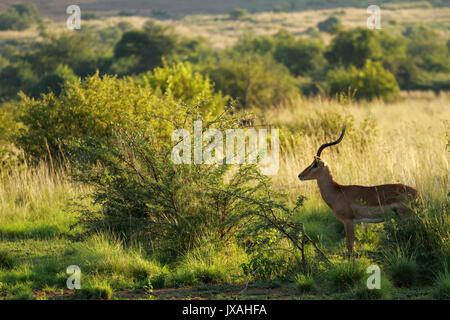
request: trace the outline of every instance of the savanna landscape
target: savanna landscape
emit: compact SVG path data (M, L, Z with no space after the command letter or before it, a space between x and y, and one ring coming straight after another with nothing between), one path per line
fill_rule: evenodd
M7 0L0 7L0 300L124 299L370 299L397 300L450 298L450 219L449 215L450 81L450 8L445 1L387 1L381 5L381 29L368 29L366 5L358 1L219 1L152 1L81 1L81 29L72 31L67 26L66 2L37 1L22 3ZM392 209L381 223L356 223L353 253L347 252L345 227L323 200L316 181L300 181L298 175L312 163L320 145L337 139L344 124L347 130L340 144L324 149L321 156L339 184L368 186L400 183L417 189L417 200L407 202L407 217ZM194 135L194 122L201 120L205 129L279 129L279 160L277 173L265 176L255 164L174 163L170 155L177 142L172 133L181 128ZM73 289L67 287L68 266L77 266L81 273L81 287ZM381 272L380 288L369 289L367 267L377 265Z

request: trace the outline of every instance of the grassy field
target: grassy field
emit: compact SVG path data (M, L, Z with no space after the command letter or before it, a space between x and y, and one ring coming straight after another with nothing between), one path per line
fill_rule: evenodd
M99 15L114 15L121 11L126 11L138 14L144 16L150 16L153 10L163 10L173 16L182 16L187 14L202 13L208 13L212 14L223 13L227 13L235 8L252 6L251 1L245 1L233 0L229 1L207 0L192 0L188 1L178 0L133 0L129 1L119 0L81 0L76 3L84 10L94 12ZM68 6L74 4L69 0L36 0L32 2L38 7L41 14L46 17L54 18L59 20L64 19L65 11ZM273 9L273 2L268 0L259 0L257 6L260 11ZM13 0L4 0L0 5L0 9L6 8L11 4L17 2Z
M431 92L402 92L400 97L392 101L356 101L318 96L313 98L297 97L253 111L259 122L280 129L280 171L271 178L276 191L284 192L289 203L293 204L300 195L307 198L294 218L303 224L306 232L331 263L325 264L310 242L306 246L307 264L300 272L298 256L286 252L290 244L281 242L269 263L280 270L266 279L244 272L245 268L258 253L245 250L234 242L205 245L170 260L164 253L152 251L147 243L130 241L126 242L113 233L104 232L86 236L87 230L78 224L84 209L92 209L92 186L74 182L71 178L69 166L57 169L51 161L9 170L0 168L0 299L306 299L450 299L450 218L448 214L450 190L449 152L450 142L450 93L436 94ZM238 1L211 1L207 8L202 1L163 1L81 0L82 10L97 13L95 18L82 20L81 35L88 35L124 22L141 29L150 19L152 8L170 11L171 19L154 20L159 24L172 27L176 33L191 37L204 37L217 49L231 47L243 34L272 35L284 28L298 37L322 37L328 44L332 35L317 30L317 24L331 16L338 16L345 29L365 26L368 15L365 9L347 8L285 12L271 12L272 1L260 1L260 12L245 15L233 20L227 12L236 7L245 7ZM344 227L322 200L315 181L300 182L297 175L311 163L319 145L336 138L344 122L348 127L341 145L324 150L322 157L329 165L336 180L341 184L374 185L389 183L404 183L419 190L419 200L408 226L392 219L383 224L362 224L356 226L356 258L346 256ZM382 6L381 18L382 28L392 34L401 33L408 27L420 23L433 27L447 42L450 38L450 8L434 8L424 2L413 4L387 4ZM10 40L23 40L23 48L43 39L44 29L50 34L73 32L66 28L65 9L70 1L36 1L45 23L23 31L0 31L0 47ZM366 269L369 264L379 264L382 275L382 290L370 293L365 286ZM67 268L70 264L81 268L81 290L67 290ZM113 44L108 42L101 58L112 56ZM124 8L137 14L133 16L116 16ZM5 9L13 0L0 3L0 9ZM12 99L7 106L17 103Z
M84 231L78 227L70 227L77 219L77 208L89 205L89 187L71 182L64 171L54 172L45 164L11 172L2 172L0 179L0 299L71 299L75 298L122 299L221 299L225 298L292 299L351 299L365 297L358 289L336 287L349 264L343 259L344 245L344 228L321 199L315 182L299 182L297 176L312 160L318 146L338 132L343 120L350 126L341 146L324 150L323 159L328 162L338 183L367 185L402 182L419 189L421 202L439 209L448 226L449 220L445 208L450 190L448 149L450 130L450 97L447 93L436 96L432 93L411 93L392 103L378 102L342 103L325 98L299 99L271 108L259 114L281 130L281 156L280 171L273 179L276 189L285 191L291 201L301 194L309 197L298 216L310 236L317 240L321 248L335 264L333 268L318 266L313 280L299 276L289 280L275 280L268 282L248 281L240 266L251 258L244 250L234 245L218 248L208 246L192 251L174 263L165 263L154 253L148 253L137 243L125 246L121 241L109 234L98 234L85 239L79 237ZM398 275L390 264L381 265L382 275L387 279L381 298L404 299L419 299L437 297L435 285L415 283L407 286L397 285ZM383 224L373 225L357 225L356 248L360 256L358 266L381 261L373 257L374 253L382 253L387 249L380 246L380 238L383 234ZM81 290L71 291L66 288L66 268L73 264L81 268ZM307 135L308 128L320 128L315 135ZM446 292L448 277L440 282ZM448 229L446 238L441 238L442 243L449 243ZM366 270L358 269L356 273L361 276Z
M299 12L265 12L252 14L237 20L231 19L228 14L210 15L194 14L180 19L154 20L158 23L173 27L177 33L192 37L201 36L210 41L215 48L223 48L234 44L239 37L248 32L258 35L273 35L283 28L300 37L309 37L312 30L321 35L327 43L331 37L328 33L318 33L317 24L331 16L335 15L339 18L346 29L358 27L365 27L368 15L365 9L350 8L338 9L310 10ZM381 18L382 28L393 33L400 33L402 28L420 23L431 26L440 33L443 39L450 39L450 8L404 8L393 5L387 6L381 10ZM121 22L127 22L136 28L141 28L150 18L137 16L125 17L109 16L91 20L82 20L82 28L91 31L102 28L115 26ZM38 27L23 31L0 31L0 41L11 39L25 39L34 40L39 37ZM72 32L66 28L66 23L47 20L47 29L53 32Z
M156 12L162 13L170 17L179 18L187 15L198 14L225 14L236 8L244 8L252 12L260 12L276 10L296 11L298 10L313 9L336 6L331 2L319 4L315 4L310 2L293 4L296 1L248 0L231 0L227 1L211 0L127 0L79 0L77 3L83 11L93 12L100 16L111 16L116 15L120 12L126 12L142 16L150 16ZM32 3L38 8L40 13L43 17L47 17L58 20L64 20L66 16L65 10L68 6L74 4L69 0L33 0ZM383 6L390 7L427 7L432 6L426 1L416 1L409 3L386 3L386 0ZM373 2L355 1L349 2L341 1L337 6L343 6L366 7ZM17 1L13 0L5 0L0 3L0 10L4 10Z

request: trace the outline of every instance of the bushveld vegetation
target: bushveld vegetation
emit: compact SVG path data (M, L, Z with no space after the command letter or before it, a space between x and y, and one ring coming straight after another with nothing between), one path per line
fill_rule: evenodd
M367 0L266 0L252 1L230 0L225 2L218 0L210 0L206 6L204 0L192 0L188 3L172 1L149 0L145 2L138 0L119 0L112 2L97 2L94 0L84 0L83 5L86 9L85 14L90 18L103 15L134 16L149 16L161 19L175 19L201 12L207 14L230 14L233 12L274 12L278 13L283 12L290 12L302 10L312 10L334 8L366 8L370 5L379 3ZM444 0L417 1L413 0L387 0L382 3L385 7L406 8L423 8L427 9L433 7L448 7L448 2ZM40 9L43 16L59 19L64 16L67 3L56 0L34 0L33 3ZM2 3L3 9L16 2L15 0L4 0Z
M234 44L219 50L203 38L185 36L161 23L150 22L137 29L123 22L104 28L89 27L73 33L51 33L42 28L40 42L6 41L0 44L0 158L0 299L74 299L222 297L366 299L450 298L450 238L448 153L450 145L449 47L439 30L429 25L396 25L397 32L346 27L341 15L334 26L299 37L284 29L270 35L245 34ZM339 183L369 185L403 182L418 189L420 197L407 220L393 215L384 224L356 226L356 257L345 256L344 228L321 199L315 182L300 182L296 175L312 161L319 145L336 136L344 122L348 129L343 143L322 153ZM205 128L219 129L244 128L249 118L253 124L280 129L280 168L276 176L263 176L255 165L174 164L170 159L172 130L183 128L192 133L194 120L202 120ZM82 268L81 290L68 290L66 269L71 264ZM381 267L381 289L368 290L366 268L373 263ZM241 10L233 11L233 20L253 19L252 13Z

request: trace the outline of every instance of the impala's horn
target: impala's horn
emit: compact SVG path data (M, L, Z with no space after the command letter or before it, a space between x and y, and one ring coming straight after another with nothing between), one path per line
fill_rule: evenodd
M330 146L336 145L336 144L340 143L343 138L343 137L345 133L346 125L344 125L342 129L341 135L340 136L336 141L328 143L326 143L320 146L317 153L317 157L320 157L322 151L326 148Z

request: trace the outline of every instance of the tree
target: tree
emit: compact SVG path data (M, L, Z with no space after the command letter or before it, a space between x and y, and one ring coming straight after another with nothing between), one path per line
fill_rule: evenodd
M175 56L179 47L179 39L166 28L151 23L146 25L143 31L133 30L124 33L121 39L116 45L114 49L114 56L116 59L134 57L136 61L136 65L133 66L129 73L140 73L161 66L163 62L162 58L165 57L169 60Z
M40 21L39 13L36 8L33 4L23 3L18 3L10 6L9 10L0 12L0 30L24 30L28 28L34 24Z
M257 53L263 55L269 53L273 53L274 50L279 39L279 33L275 37L271 36L256 36L251 33L245 33L240 37L235 45L234 45L233 49L238 52L245 53L251 53L249 52Z
M52 92L58 96L66 82L70 81L74 81L78 78L69 67L65 65L59 65L56 70L47 74L40 79L38 83L31 88L28 92L29 95L33 97L37 97L41 94Z
M274 58L279 62L286 66L290 70L292 74L296 76L308 74L322 68L327 63L323 56L325 49L325 45L319 40L294 39L293 41L280 41L274 52Z
M362 69L357 69L354 65L347 68L342 67L329 71L327 78L327 82L329 89L331 95L348 95L353 96L358 99L367 99L369 100L374 98L391 99L395 97L399 94L399 88L396 80L393 74L383 68L381 62L374 62L368 59Z
M209 80L192 71L191 67L180 65L168 66L139 78L120 78L105 75L101 78L98 73L90 77L66 82L58 95L52 92L41 95L36 99L23 95L19 107L18 120L26 126L17 134L16 142L27 154L37 158L46 157L49 149L53 157L60 155L60 145L67 139L74 138L95 137L106 141L112 137L112 128L118 125L126 128L128 118L145 123L146 126L158 132L160 138L170 136L173 128L161 119L177 115L177 106L186 103L195 104L198 110L206 119L221 113L226 102L222 95L215 93ZM148 113L153 114L158 121L153 122L145 120ZM66 68L60 66L61 72L65 77L71 72Z
M235 52L232 52L227 55L223 55L216 64L208 67L206 71L214 82L217 89L230 96L238 99L238 104L245 109L251 107L265 108L299 93L296 81L290 74L286 67L278 63L269 55L263 56L253 53L249 53L242 56Z
M196 105L201 106L200 110L202 110L205 117L214 116L218 115L226 104L227 97L225 97L220 93L215 92L213 83L208 78L203 76L198 72L194 72L192 66L189 62L183 63L179 62L172 65L165 63L163 67L156 68L151 72L146 73L142 78L144 83L148 83L157 93L166 97L178 104L183 103L190 105Z
M0 53L0 71L9 64L9 63L8 59L3 56Z
M273 55L276 61L287 67L294 76L305 75L311 75L325 69L326 61L323 56L325 49L325 44L319 39L296 39L292 33L282 28L278 33L272 36L255 36L251 34L246 34L240 38L236 45L233 47L233 51L240 53L238 54L255 53L261 55Z
M450 57L448 48L436 32L428 27L422 25L418 25L407 30L406 34L409 39L407 47L407 51L409 58L413 60L416 65L423 70L439 72L450 70Z
M20 90L25 91L29 90L32 86L36 84L39 79L33 71L31 65L25 62L18 62L7 66L0 71L0 97L5 98L15 98L17 94Z
M229 14L232 19L238 19L243 17L247 15L248 13L249 12L245 9L241 8L234 8Z
M66 65L73 70L76 75L83 76L94 74L98 66L98 58L92 48L93 39L89 34L75 33L71 33L49 38L48 40L37 44L36 50L24 54L23 59L32 65L35 73L40 76L55 71L56 67L61 64Z
M353 30L339 32L331 42L325 54L325 57L330 65L341 65L345 66L354 65L358 68L363 67L367 59L375 61L381 59L383 55L382 48L374 32L364 28L357 28Z
M332 33L338 31L340 27L340 21L337 17L333 16L331 16L325 20L318 23L317 26L320 31L325 32Z

